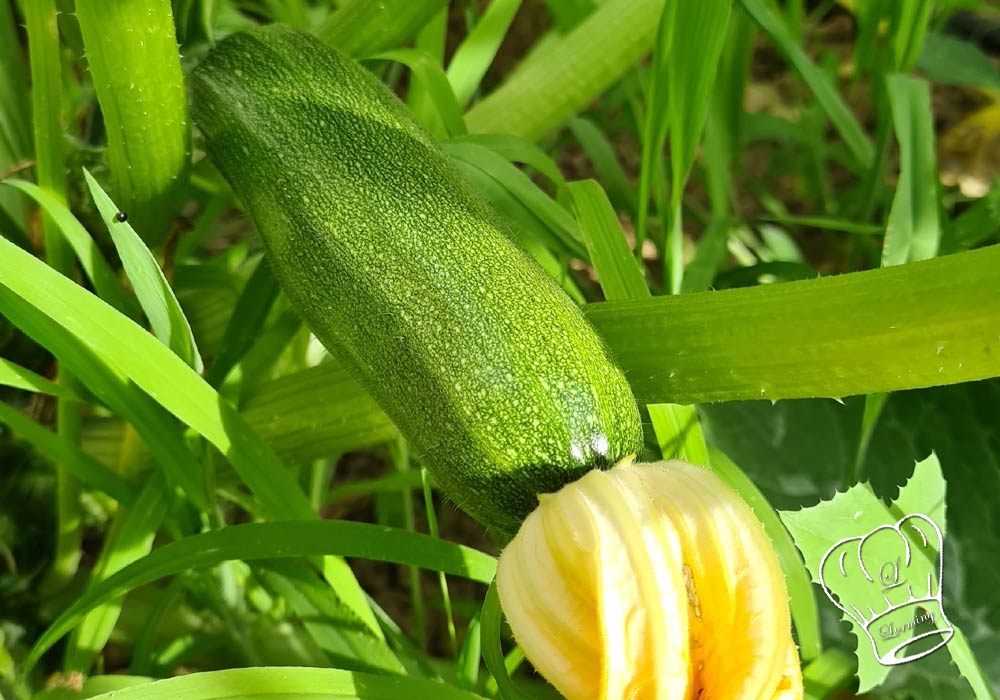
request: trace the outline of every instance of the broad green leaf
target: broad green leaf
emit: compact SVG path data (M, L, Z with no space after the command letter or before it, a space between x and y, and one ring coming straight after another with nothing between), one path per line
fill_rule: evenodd
M947 384L1000 376L1000 357L995 330L1000 324L1000 247L992 247L911 264L806 281L634 301L591 304L584 309L589 320L603 336L626 372L639 403L675 402L679 403L828 396L835 397Z
M92 197L107 227L124 266L125 271L156 337L196 371L202 373L203 363L189 324L160 266L144 242L136 233L128 221L122 222L117 220L116 215L120 210L87 170L83 169L84 175Z
M371 524L346 521L297 520L293 521L237 525L189 537L167 544L102 581L86 592L62 613L40 637L23 665L25 671L34 665L46 650L80 621L81 617L98 605L116 598L128 591L163 577L232 560L282 559L331 555L386 561L431 569L485 583L491 581L495 571L495 559L479 551L432 537Z
M453 88L459 104L465 107L472 97L493 60L521 4L521 0L492 0L473 28L457 47L447 69L447 77Z
M7 425L14 433L32 444L38 452L60 466L82 484L101 490L123 505L129 505L134 502L137 490L134 485L105 467L66 438L43 427L19 411L0 401L0 423Z
M274 668L257 667L196 673L175 677L96 696L93 700L173 700L178 697L187 700L334 700L399 700L403 698L434 698L438 700L476 700L482 697L442 683L412 678L388 676L334 669L282 667Z
M827 649L803 669L803 683L806 696L810 700L830 697L835 692L843 689L850 685L854 676L854 664L851 657L836 649Z
M650 296L640 265L633 256L614 210L600 185L594 179L569 183L567 187L576 219L606 299L610 301L630 299L644 299Z
M545 51L544 60L536 59L519 68L503 85L469 110L465 118L469 131L475 133L511 133L534 141L563 124L621 76L652 47L657 22L665 0L606 0L567 34L556 39Z
M7 241L0 238L0 256L12 263L0 268L0 292L5 285L11 292L0 295L0 305L8 312L17 302L45 315L50 323L72 337L75 343L126 376L137 386L204 437L225 455L271 516L280 519L314 519L316 515L308 500L274 454L252 430L239 413L183 361L133 322L119 314L100 300ZM336 567L336 575L328 576L336 593L366 621L374 633L377 628L360 588L346 563L327 560L327 566ZM60 357L65 361L75 359L67 354Z
M940 606L942 584L939 567L946 528L943 509L945 482L936 457L932 456L915 467L913 480L901 489L899 498L889 506L882 502L867 484L859 484L811 508L781 514L813 577L843 612L857 639L858 676L862 693L883 682L892 666L879 660L892 658L892 648L920 633L940 629L940 641L951 637L947 614ZM910 601L928 599L922 607L934 613L933 619L923 620L919 626L906 624L924 616ZM906 511L903 505L920 509Z
M144 2L107 2L103 0L76 0L75 16L82 34L87 61L107 134L107 157L111 172L112 193L130 217L143 240L155 245L164 239L184 195L190 163L190 131L187 112L187 101L170 0L148 0Z
M882 254L882 265L887 266L931 258L937 254L941 232L939 213L934 121L929 84L920 79L894 73L887 78L889 100L900 150L900 174L888 219Z
M829 78L808 56L771 7L765 0L740 0L741 4L801 76L811 90L845 143L850 153L862 170L868 170L874 161L874 149L869 139Z
M400 46L418 32L420 28L447 6L447 0L383 0L379 2L368 0L347 0L319 26L315 35L323 42L351 56L360 58Z
M31 371L4 358L0 358L0 385L16 388L57 397L80 403L86 402L70 387L53 382Z
M941 241L941 254L948 254L973 248L991 240L995 241L1000 230L1000 186L994 185L986 195L973 203L955 219L945 223Z

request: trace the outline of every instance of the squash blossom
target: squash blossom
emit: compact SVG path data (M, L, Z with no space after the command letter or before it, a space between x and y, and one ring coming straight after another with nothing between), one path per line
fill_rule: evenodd
M799 700L804 696L797 648L792 639L787 593L783 575L769 540L750 508L714 473L677 460L638 465L627 459L607 471L593 471L555 493L539 495L539 504L501 554L496 582L502 606L517 640L534 667L569 700Z

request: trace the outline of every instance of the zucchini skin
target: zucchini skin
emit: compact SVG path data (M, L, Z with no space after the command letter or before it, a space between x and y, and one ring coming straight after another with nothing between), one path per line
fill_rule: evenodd
M639 411L625 377L579 309L540 268L503 233L502 225L396 97L358 64L297 31L274 25L235 34L222 41L193 73L193 115L205 138L208 154L243 201L262 238L277 280L315 335L358 378L407 439L412 450L455 504L489 527L511 534L537 505L537 494L555 491L593 468L607 468L643 446Z

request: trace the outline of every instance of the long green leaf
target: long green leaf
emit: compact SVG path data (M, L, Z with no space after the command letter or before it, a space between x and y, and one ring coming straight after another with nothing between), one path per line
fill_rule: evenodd
M888 94L897 136L900 146L900 174L888 219L882 255L882 265L887 266L931 258L937 254L941 233L939 213L934 121L929 84L921 79L895 74L887 78Z
M117 217L119 209L85 167L83 172L92 197L108 229L132 286L156 337L196 371L200 373L203 369L203 363L189 323L159 265L146 245L134 230L128 221L119 221Z
M76 0L75 9L86 52L87 61L108 136L107 156L111 171L114 196L125 208L143 239L153 244L160 242L167 233L184 193L190 162L190 132L187 113L187 101L170 0L123 0L116 2L101 0Z
M366 523L343 521L293 521L239 525L189 537L167 544L95 585L65 610L39 638L23 665L25 674L47 649L77 624L83 615L103 603L114 599L128 591L161 578L195 568L209 567L228 560L283 559L332 555L398 563L439 571L484 583L489 582L495 573L495 558L473 549L428 536Z
M462 114L461 108L450 83L440 65L428 53L414 49L396 49L379 53L371 57L372 59L396 61L408 67L413 77L419 80L426 94L436 109L436 113L444 127L445 132L434 134L440 137L464 135L467 131ZM433 124L422 124L431 132L436 131Z
M19 365L0 357L0 385L7 386L57 397L80 403L85 401L80 395L70 387L53 382Z
M1000 274L1000 245L988 248L880 270L751 288L699 293L641 301L593 303L584 310L624 368L640 403L693 403L747 399L776 399L820 396L833 397L941 385L1000 376Z
M16 20L9 2L0 2L0 93L6 97L0 102L0 173L4 173L29 158L31 151L31 129L29 99L30 92L24 60L18 37ZM5 214L18 232L26 226L27 207L10 192L0 192L0 214Z

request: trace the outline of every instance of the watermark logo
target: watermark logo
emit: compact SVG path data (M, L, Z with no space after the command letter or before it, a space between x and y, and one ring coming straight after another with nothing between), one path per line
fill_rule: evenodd
M831 601L853 619L868 636L878 663L889 666L903 664L923 657L945 645L955 633L942 608L943 536L937 525L924 514L910 514L893 525L884 525L864 535L841 540L827 551L820 565L820 583ZM851 599L835 598L830 588L852 592Z

